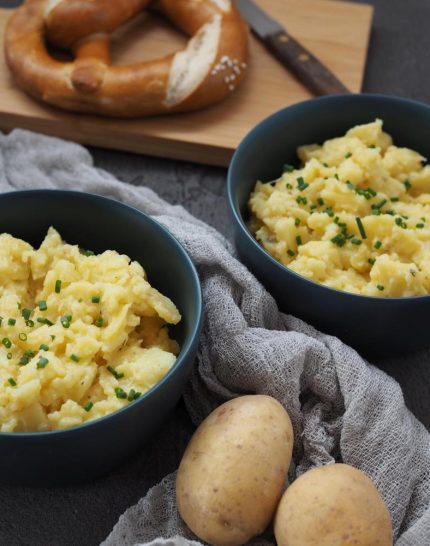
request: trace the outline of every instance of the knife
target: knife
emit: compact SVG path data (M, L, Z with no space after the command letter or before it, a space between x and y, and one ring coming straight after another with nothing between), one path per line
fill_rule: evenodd
M317 95L343 94L350 92L344 84L338 80L336 76L310 52L296 40L275 20L267 14L251 0L235 0L242 16L249 24L254 32L264 43L269 50L311 91Z

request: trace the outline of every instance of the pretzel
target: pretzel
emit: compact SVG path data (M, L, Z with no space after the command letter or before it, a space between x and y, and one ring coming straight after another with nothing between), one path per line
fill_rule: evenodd
M8 22L5 34L5 52L8 65L18 85L29 94L48 103L68 110L122 117L142 116L196 110L220 101L234 90L246 72L248 52L248 27L242 20L232 0L158 0L150 4L191 38L186 48L163 58L124 66L111 65L109 50L109 33L147 7L151 0L27 0L12 16ZM61 62L50 55L45 44L46 38L53 46L70 49L74 55L73 62Z

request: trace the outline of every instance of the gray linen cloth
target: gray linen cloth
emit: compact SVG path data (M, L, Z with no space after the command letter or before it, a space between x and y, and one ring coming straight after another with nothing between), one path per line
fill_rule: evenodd
M292 419L295 435L294 459L289 474L290 481L311 467L341 460L360 469L372 478L389 508L393 522L396 546L425 546L430 544L430 435L405 406L400 387L393 379L361 358L356 352L335 338L323 334L294 317L280 313L275 302L254 277L236 258L232 247L222 235L178 206L172 206L161 199L151 190L122 183L106 172L94 167L89 151L78 145L16 129L8 136L0 134L0 192L39 188L73 189L109 196L140 209L167 227L186 248L199 270L205 302L205 319L198 352L198 362L184 395L187 410L196 425L220 403L244 393L256 393L274 396L283 404ZM134 506L124 512L103 546L126 546L138 544L177 546L200 544L181 521L176 509L174 490L175 473L167 476ZM254 540L252 544L273 544L273 536L269 530L264 536Z

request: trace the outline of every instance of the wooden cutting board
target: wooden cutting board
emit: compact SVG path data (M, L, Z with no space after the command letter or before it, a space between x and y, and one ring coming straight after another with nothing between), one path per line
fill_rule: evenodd
M19 127L65 138L85 144L170 158L222 166L227 166L237 145L253 126L272 113L290 104L310 98L310 93L252 37L250 67L247 78L234 94L221 103L200 112L131 120L119 120L79 114L72 114L43 105L28 97L15 86L4 60L3 52L0 53L0 129L7 131ZM259 5L279 21L312 52L316 55L354 92L361 90L372 17L372 6L331 0L258 0ZM154 58L172 52L186 43L186 38L161 19L144 14L113 36L113 56L116 63L127 63ZM0 42L3 42L4 27L11 10L0 9Z

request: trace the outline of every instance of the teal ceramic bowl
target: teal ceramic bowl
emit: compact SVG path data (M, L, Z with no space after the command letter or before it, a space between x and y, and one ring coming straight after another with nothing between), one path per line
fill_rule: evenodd
M110 249L126 254L145 268L151 284L174 301L183 317L177 326L168 329L180 345L181 350L174 366L163 380L140 398L123 409L90 423L65 430L40 433L0 433L0 483L48 486L80 482L91 479L106 473L125 460L150 438L177 403L193 366L202 322L202 298L199 280L195 267L185 250L165 228L141 212L109 198L72 191L37 190L16 192L0 195L0 233L7 232L36 246L40 245L50 225L58 230L66 242L99 252Z
M352 94L318 98L293 105L274 114L257 125L243 140L234 155L228 173L228 201L234 224L235 243L241 259L272 294L283 311L301 318L326 333L337 336L367 356L386 357L419 350L430 346L427 318L430 314L430 296L395 298L377 298L351 294L326 287L298 275L278 262L261 247L247 228L249 196L257 180L269 181L279 177L284 163L297 164L296 148L302 144L321 143L327 139L342 135L351 127L380 118L384 121L384 128L393 138L396 145L410 147L430 159L430 109L428 105L409 100L379 95L356 95Z

